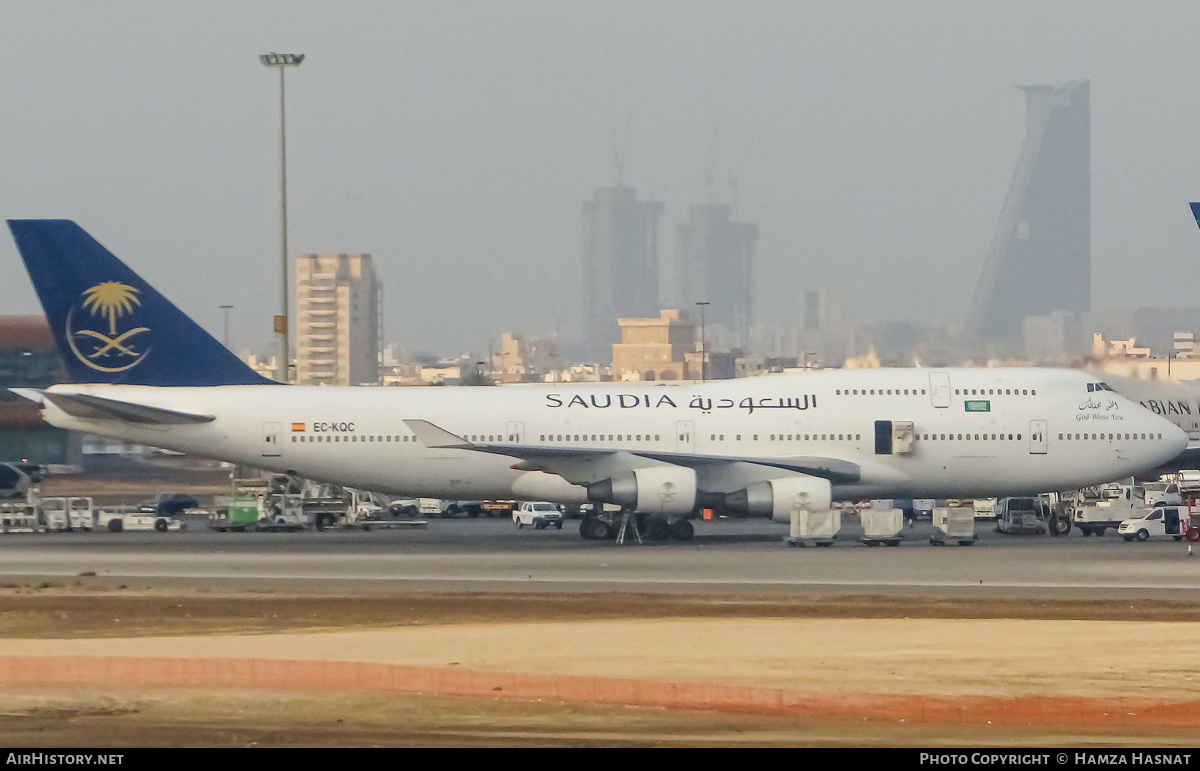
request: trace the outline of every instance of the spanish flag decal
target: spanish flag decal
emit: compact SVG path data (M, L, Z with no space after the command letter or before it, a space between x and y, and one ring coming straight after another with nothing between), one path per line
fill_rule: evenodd
M291 427L292 433L305 432L306 428L306 424L303 422L292 422Z

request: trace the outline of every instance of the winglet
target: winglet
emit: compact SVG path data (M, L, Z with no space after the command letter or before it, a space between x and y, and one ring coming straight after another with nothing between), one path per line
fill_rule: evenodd
M1200 225L1200 202L1192 202L1189 204L1192 211L1193 215L1196 220L1198 225Z
M478 446L425 420L418 419L406 420L404 423L425 446L434 449L478 449Z

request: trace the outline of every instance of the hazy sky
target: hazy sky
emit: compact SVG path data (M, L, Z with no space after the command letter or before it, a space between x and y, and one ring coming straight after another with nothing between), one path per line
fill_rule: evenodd
M824 284L840 290L848 312L863 317L952 318L962 313L974 289L1024 137L1023 85L1091 79L1094 304L1196 304L1200 236L1186 203L1200 197L1200 2L832 2L580 2L246 2L67 2L0 0L0 214L74 219L220 338L223 304L232 304L233 344L267 343L279 300L278 78L256 60L267 51L304 52L307 60L287 76L291 251L367 251L385 280L385 336L410 351L481 352L505 330L534 334L574 330L580 305L581 204L597 186L612 184L613 113L630 185L667 205L660 232L664 257L674 251L674 229L691 204L728 196L736 176L739 217L758 225L757 311L762 320L797 323L802 290ZM36 300L7 231L0 238L0 313L38 313Z

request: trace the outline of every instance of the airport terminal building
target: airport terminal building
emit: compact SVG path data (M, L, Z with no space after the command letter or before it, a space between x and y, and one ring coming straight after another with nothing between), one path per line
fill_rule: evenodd
M50 329L44 316L0 316L0 461L27 460L32 463L79 465L81 456L81 443L79 435L46 424L42 419L37 405L12 393L7 389L14 387L43 388L66 379Z

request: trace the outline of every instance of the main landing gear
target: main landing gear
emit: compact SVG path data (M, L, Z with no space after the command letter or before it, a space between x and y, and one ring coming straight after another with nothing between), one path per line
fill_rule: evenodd
M587 540L600 540L615 539L617 543L624 543L626 538L631 537L640 543L645 541L656 542L664 542L669 540L690 541L694 535L694 528L689 520L682 518L670 520L662 516L628 511L622 511L615 514L602 514L588 513L584 515L580 525L580 535Z

